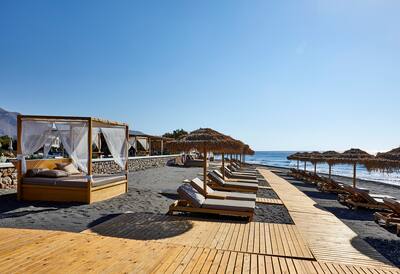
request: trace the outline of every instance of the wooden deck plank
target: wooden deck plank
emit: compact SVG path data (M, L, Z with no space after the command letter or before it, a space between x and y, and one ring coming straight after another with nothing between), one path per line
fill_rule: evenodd
M356 264L372 266L393 266L390 262L364 241L358 238L356 233L347 226L333 214L317 206L315 202L287 181L264 168L259 168L259 172L269 183L287 209L302 237L306 242L316 259L321 261ZM303 245L298 238L297 243L293 246L298 249L296 253L301 252L302 256L306 256L310 253L308 249L303 249ZM291 238L295 239L294 234Z

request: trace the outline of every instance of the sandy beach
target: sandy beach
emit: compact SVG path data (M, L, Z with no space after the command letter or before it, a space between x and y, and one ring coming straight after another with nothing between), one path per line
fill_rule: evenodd
M176 190L184 179L199 177L202 168L161 167L130 173L129 178L129 189L128 193L112 199L88 205L76 204L68 204L37 202L17 202L15 191L11 190L1 190L0 195L0 202L3 206L0 210L0 227L40 229L79 232L126 212L132 212L154 214L165 214L173 201L178 198ZM352 211L337 202L336 195L321 193L312 186L295 180L287 175L285 169L274 169L278 174L286 179L319 204L334 214L388 259L398 266L400 265L400 239L392 233L374 223L371 211L362 210ZM293 222L285 207L281 205L268 205L257 203L255 221L260 221L274 223L292 224ZM261 189L257 194L258 197L277 198L276 193L272 190ZM384 190L395 196L400 192L395 193L391 190L386 190L384 186L378 185L373 191ZM210 219L219 217L205 216ZM268 186L265 180L262 184Z

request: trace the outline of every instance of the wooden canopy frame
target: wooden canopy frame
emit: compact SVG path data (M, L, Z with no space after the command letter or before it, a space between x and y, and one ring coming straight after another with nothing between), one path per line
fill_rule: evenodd
M21 169L21 161L20 158L17 162L18 179L17 192L18 200L31 200L50 201L91 203L111 198L127 192L128 188L128 163L125 164L125 179L115 182L99 186L92 186L92 181L88 180L85 188L79 187L50 186L48 185L24 184L24 176ZM87 167L88 171L87 175L91 177L93 173L92 129L97 126L112 127L124 127L126 132L126 138L129 139L129 129L128 124L98 118L90 117L56 116L26 115L18 115L17 120L17 154L21 155L22 151L21 147L22 139L22 133L23 121L75 122L74 121L88 122L88 158ZM27 169L38 168L45 168L54 169L57 163L70 163L71 159L64 158L60 159L50 159L26 160Z

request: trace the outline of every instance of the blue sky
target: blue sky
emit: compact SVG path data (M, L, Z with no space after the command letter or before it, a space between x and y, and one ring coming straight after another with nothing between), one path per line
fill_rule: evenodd
M400 95L400 2L396 0L332 0L242 1L236 0L214 1L10 1L0 1L0 107L27 114L71 115L94 116L128 122L132 128L154 134L160 134L178 128L192 130L202 127L211 127L243 140L258 150L319 150L358 147L372 151L388 149L400 145L399 109Z

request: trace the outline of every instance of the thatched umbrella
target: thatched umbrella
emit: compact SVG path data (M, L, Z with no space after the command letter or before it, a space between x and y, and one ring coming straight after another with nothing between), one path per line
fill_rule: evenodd
M374 170L376 170L384 172L398 172L400 169L400 147L399 147L383 153L378 153L374 159L365 163L366 166L369 171Z
M189 151L193 149L203 152L204 156L203 172L204 180L204 190L206 193L207 179L207 151L211 151L217 153L229 153L234 150L239 148L239 143L232 138L209 128L200 128L200 129L193 131L189 134L177 140L169 141L166 145L170 151Z
M362 164L366 165L367 164L374 159L374 156L362 150L353 148L349 150L348 150L341 154L339 158L333 158L331 159L334 164L353 164L353 187L356 187L356 170L357 164Z
M329 179L331 179L332 169L333 164L334 166L334 159L340 158L341 154L335 151L326 151L321 154L322 159L328 164L329 168Z
M245 155L254 155L255 153L255 151L251 149L249 145L247 144L245 144L242 151L243 157L243 162L245 162Z
M317 170L317 164L320 163L324 162L323 158L322 160L322 155L321 153L317 151L314 151L308 154L309 161L314 165L314 171L315 175L317 173L316 168Z
M308 161L310 157L308 152L297 152L293 154L288 156L287 159L290 160L296 160L297 162L297 168L299 171L299 162L302 161L304 162L304 171L306 171L306 167L307 161Z

